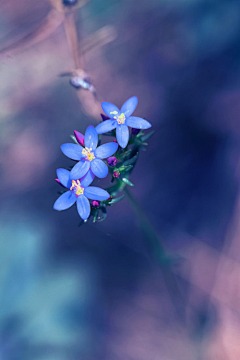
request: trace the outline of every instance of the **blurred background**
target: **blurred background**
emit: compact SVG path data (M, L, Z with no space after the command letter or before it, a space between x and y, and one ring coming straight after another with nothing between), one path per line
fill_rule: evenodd
M239 198L240 156L240 1L234 0L80 0L70 6L63 5L62 0L0 0L0 171L1 175L0 246L0 360L240 360L240 202ZM54 211L52 207L60 189L55 180L57 167L69 167L70 161L60 152L60 145L69 141L74 129L84 133L88 124L97 125L100 121L100 101L109 101L119 106L134 94L140 99L135 115L144 117L152 123L155 134L149 141L147 152L142 152L131 179L135 185L130 191L137 198L168 252L179 259L169 269L157 263L149 252L137 218L126 198L110 209L104 222L93 224L91 220L79 228L79 215L74 207L64 212ZM89 90L72 87L68 81L77 75Z

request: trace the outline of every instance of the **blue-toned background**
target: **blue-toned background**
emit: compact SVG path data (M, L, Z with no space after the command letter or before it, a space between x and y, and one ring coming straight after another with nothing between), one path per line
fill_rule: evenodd
M1 176L0 245L0 360L235 360L240 358L239 334L240 330L240 230L239 173L240 145L240 1L233 0L89 0L75 11L82 65L96 87L97 99L88 91L74 89L69 83L69 77L59 75L75 67L63 24L63 14L52 7L50 1L0 0L0 172ZM155 261L146 248L146 240L139 227L139 222L127 198L110 208L105 222L94 224L90 221L80 227L76 207L60 213L51 209L60 189L55 180L56 168L69 166L71 162L60 152L60 144L67 142L74 129L83 132L89 123L96 126L100 120L100 101L110 101L119 106L134 94L140 99L135 114L151 121L155 134L149 141L147 152L142 152L131 179L135 186L131 190L143 208L169 252L180 258L167 273ZM105 181L95 180L95 185L105 186L111 177Z

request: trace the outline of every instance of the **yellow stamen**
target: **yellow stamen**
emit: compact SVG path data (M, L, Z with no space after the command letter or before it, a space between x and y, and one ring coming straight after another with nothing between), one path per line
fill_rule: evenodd
M75 194L78 195L78 196L83 194L84 190L84 189L81 185L79 180L75 181L76 180L72 180L72 187L71 185L70 190L75 190Z
M115 115L119 113L117 111L113 111L109 113Z
M82 154L88 159L86 160L92 161L95 157L93 151L92 153L92 148L87 148L86 146L84 150L83 148Z
M118 116L117 120L118 124L124 124L125 122L125 114L123 113L121 113L120 116Z

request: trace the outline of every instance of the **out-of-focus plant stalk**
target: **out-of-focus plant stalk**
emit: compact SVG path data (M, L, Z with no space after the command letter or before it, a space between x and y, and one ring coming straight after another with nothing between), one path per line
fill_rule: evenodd
M124 190L125 194L137 216L138 217L140 226L143 232L144 236L148 241L146 243L148 249L153 255L157 261L159 261L163 264L168 264L170 260L169 256L166 252L163 246L160 242L159 236L153 226L150 222L144 211L137 200L132 194L126 186L125 185Z
M74 6L73 10L68 8L63 5L62 0L49 0L52 6L59 12L63 14L63 22L66 35L68 44L74 63L75 68L78 69L82 68L83 64L82 63L82 58L80 62L78 47L78 38L75 20L75 14L76 6ZM82 7L85 3L85 1L81 1L77 7Z
M175 308L176 314L181 322L185 322L185 303L182 292L181 292L175 276L171 269L171 265L173 265L174 260L166 251L161 243L161 240L157 232L157 231L151 223L146 214L137 200L132 194L129 190L127 186L124 186L123 190L137 217L139 221L139 225L143 233L145 241L145 244L150 253L156 260L161 267L162 272L166 286L167 288L173 304Z
M80 59L78 48L78 38L75 20L75 16L74 12L69 12L64 14L64 26L68 44L74 63L75 69L79 69L83 67L82 59Z

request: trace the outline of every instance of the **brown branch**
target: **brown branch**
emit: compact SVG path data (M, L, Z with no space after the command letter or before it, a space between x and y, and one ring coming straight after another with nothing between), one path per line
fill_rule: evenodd
M64 17L60 12L58 12L54 9L52 9L41 23L39 27L29 34L20 40L0 50L0 57L12 56L22 52L23 51L45 40L63 23Z
M71 13L66 13L64 17L64 26L68 44L74 63L75 68L78 69L82 68L82 62L79 57L78 50L78 38L75 21L75 17L73 12L69 12Z

